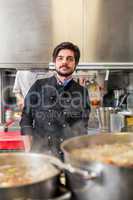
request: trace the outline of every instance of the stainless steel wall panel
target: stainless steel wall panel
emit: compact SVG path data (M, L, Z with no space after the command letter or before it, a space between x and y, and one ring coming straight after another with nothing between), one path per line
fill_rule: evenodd
M51 19L51 0L12 0L0 0L0 63L35 63L43 63L44 67L49 61L50 57L50 47L52 42Z

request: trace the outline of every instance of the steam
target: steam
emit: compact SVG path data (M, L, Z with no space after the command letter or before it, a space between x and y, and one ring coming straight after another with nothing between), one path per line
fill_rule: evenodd
M63 129L62 130L62 134L61 136L61 131L60 129L56 130L52 133L54 134L49 134L45 132L42 136L34 133L33 139L31 147L31 152L36 153L43 153L45 154L59 157L59 155L61 152L60 145L61 147L62 141L63 143L65 139L66 140L70 138L86 134L86 130L87 130L84 126L83 122L81 121L80 121L76 123L71 127L67 124L65 128Z
M77 199L79 200L81 199L86 200L90 199L88 200L120 200L122 199L127 200L131 200L132 198L132 189L131 189L133 181L128 177L132 177L131 170L129 172L129 169L121 168L108 165L105 165L101 163L94 163L90 165L92 166L90 167L89 165L89 169L97 174L97 178L88 181L87 180L85 185L82 184L81 187L79 187L77 195ZM73 190L75 189L73 188L72 188Z

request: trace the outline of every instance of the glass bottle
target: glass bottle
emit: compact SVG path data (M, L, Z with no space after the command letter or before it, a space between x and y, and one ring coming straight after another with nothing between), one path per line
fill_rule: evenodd
M88 84L88 89L90 101L91 106L94 108L96 108L100 106L101 104L101 94L100 87L96 80L96 76L92 76L94 77L90 80L89 86Z

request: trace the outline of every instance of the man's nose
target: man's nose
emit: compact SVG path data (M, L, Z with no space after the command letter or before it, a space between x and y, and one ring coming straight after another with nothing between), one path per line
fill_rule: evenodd
M67 58L63 58L62 62L65 63L67 63Z

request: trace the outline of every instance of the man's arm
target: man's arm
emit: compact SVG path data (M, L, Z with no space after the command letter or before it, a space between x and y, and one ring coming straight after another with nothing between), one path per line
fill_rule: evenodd
M36 97L35 95L31 95L36 92L36 82L31 88L25 98L24 103L24 107L22 113L20 124L21 129L21 133L24 135L32 135L33 133L33 121L34 121L32 113L33 108L33 104L34 106L36 101Z
M33 120L31 111L32 107L31 109L30 104L28 104L30 96L31 95L27 95L24 102L24 107L22 113L20 124L21 130L21 134L23 135L25 146L25 151L29 152L31 150L32 142L33 126Z
M32 136L28 135L24 135L22 136L23 138L25 148L25 152L29 152L31 150L32 142L33 138L32 140Z
M23 109L22 115L20 123L21 129L21 133L25 139L24 141L26 145L25 144L26 148L25 150L28 152L31 150L32 142L33 138L32 140L33 129L32 124L32 119L30 113L27 112L26 109L27 111L26 105Z
M21 130L22 135L32 135L33 133L33 124L32 126L33 122L32 118L30 114L31 113L27 113L26 108L25 106L22 113L20 124Z

